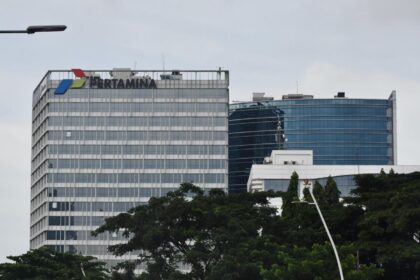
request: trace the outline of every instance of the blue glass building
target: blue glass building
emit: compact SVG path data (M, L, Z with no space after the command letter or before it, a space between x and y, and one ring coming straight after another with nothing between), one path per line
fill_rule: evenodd
M261 164L266 156L270 156L272 149L313 150L314 165L389 165L396 164L396 120L395 92L387 99L359 99L345 98L343 93L332 99L315 99L311 96L303 95L285 95L282 100L265 100L230 104L229 113L229 192L241 192L246 191L246 185L252 164Z

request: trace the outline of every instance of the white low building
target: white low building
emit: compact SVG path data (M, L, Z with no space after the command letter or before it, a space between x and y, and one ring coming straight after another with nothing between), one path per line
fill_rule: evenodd
M336 182L342 196L348 196L351 190L357 188L353 179L354 175L363 174L379 174L382 168L387 174L392 169L397 173L408 173L420 171L420 165L313 165L313 155L311 150L273 150L271 156L265 159L264 164L253 164L250 173L247 185L247 189L251 192L258 191L286 191L288 187L290 178L294 170L299 176L299 190L301 194L305 182L309 185L313 185L317 181L324 186L328 177L332 176Z

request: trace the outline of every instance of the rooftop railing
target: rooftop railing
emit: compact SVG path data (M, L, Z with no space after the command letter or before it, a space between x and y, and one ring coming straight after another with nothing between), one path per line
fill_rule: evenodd
M103 79L133 79L148 78L152 79L162 88L181 88L179 87L195 88L228 87L229 83L229 70L142 70L120 69L113 69L111 70L82 70L87 77L97 77ZM33 92L33 100L35 103L47 88L56 87L59 81L65 79L77 79L72 70L49 70L44 76Z

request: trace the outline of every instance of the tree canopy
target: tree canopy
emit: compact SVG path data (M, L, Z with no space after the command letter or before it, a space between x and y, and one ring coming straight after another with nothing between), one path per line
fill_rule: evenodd
M139 260L147 264L150 279L178 279L182 273L188 279L220 279L222 273L226 280L228 267L232 267L232 279L246 279L236 278L238 274L251 279L258 279L259 269L257 258L251 253L263 244L259 238L260 230L273 228L279 218L275 214L277 210L269 206L266 193L230 195L221 190L210 190L207 196L199 187L189 184L182 184L179 190L169 194L165 197L151 198L148 205L143 205L112 218L106 219L106 224L98 229L95 233L124 229L124 234L131 237L128 243L113 246L109 249L116 254L122 254L132 251L139 251Z
M368 175L356 176L355 181L359 187L353 191L355 196L346 201L364 210L357 223L358 231L358 238L356 242L363 262L374 262L385 270L385 279L418 279L420 275L420 246L419 242L420 228L420 173L402 174L396 174L391 170L388 175L383 173L378 176Z
M45 247L39 249L30 251L19 256L10 256L7 258L15 263L6 263L0 264L0 279L5 280L45 280L49 279L54 280L83 280L103 280L108 279L103 262L99 262L95 258L87 256L83 256L67 253L60 253L52 251Z
M304 191L304 198L308 203L298 203L298 174L293 173L287 192L266 192L231 194L216 189L206 192L193 184L185 183L177 190L159 198L151 198L148 203L107 219L104 225L98 228L93 234L121 231L128 239L127 243L112 246L108 249L116 255L123 255L129 252L138 254L137 262L121 264L125 271L114 270L112 274L106 274L103 265L92 258L52 252L46 249L35 250L17 257L8 257L16 263L0 265L0 279L80 279L149 280L153 279L202 280L225 279L229 280L320 279L327 280L338 279L338 271L332 249L315 207L310 204L312 198ZM383 279L417 279L420 274L420 172L404 175L382 172L378 175L362 175L354 177L358 187L343 201L338 200L340 195L336 182L330 177L324 186L315 181L313 191L337 246L346 280ZM277 210L269 203L273 197L281 197L284 201L282 216L277 215ZM140 263L146 267L145 272L139 276L134 275L133 268ZM82 278L81 266L86 274L86 278Z
M236 194L227 194L220 190L211 190L207 195L198 187L187 183L181 185L180 189L163 197L150 199L149 204L138 206L130 211L108 219L95 233L122 231L129 239L128 243L111 246L110 250L119 256L129 252L139 252L138 260L147 266L146 272L142 274L141 279L297 279L338 279L338 271L332 249L315 208L308 204L293 203L298 197L298 174L294 173L291 179L288 191L284 193L263 192ZM383 269L374 262L359 263L357 241L358 237L357 224L364 212L359 205L351 205L346 207L338 201L339 191L334 181L331 177L327 182L327 188L317 184L314 192L323 205L325 216L337 243L346 279L378 279L383 276ZM269 199L278 196L283 198L283 216L276 215L277 210L270 205Z

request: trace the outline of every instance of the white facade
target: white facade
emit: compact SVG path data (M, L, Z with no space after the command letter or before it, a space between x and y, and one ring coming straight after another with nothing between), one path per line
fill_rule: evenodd
M46 246L58 251L92 255L113 265L120 259L107 252L108 245L120 243L125 239L119 234L103 234L93 238L90 233L103 223L104 219L145 203L153 196L161 196L176 189L183 182L192 182L205 189L218 188L227 190L228 164L228 71L132 71L128 69L97 71L80 71L77 77L77 71L49 71L35 90L33 96L31 203L31 228L30 249ZM152 82L156 85L147 87L145 81ZM58 91L67 82L68 88Z
M299 176L300 185L303 185L303 180L308 180L312 182L325 180L329 176L346 179L348 181L348 179L355 175L362 174L379 174L382 168L387 174L392 168L395 173L409 173L419 171L420 173L420 165L324 165L298 164L299 160L299 156L295 159L296 165L284 164L282 160L277 160L276 157L283 159L285 155L289 155L293 151L272 151L271 164L253 164L251 170L247 185L248 191L267 191L271 189L274 190L269 185L271 184L280 187L276 190L283 190L287 188L288 182L293 172L296 172ZM346 183L347 190L342 189L341 192L347 194L350 188L351 188L356 186ZM340 187L339 181L337 182L339 189Z
M273 150L271 155L272 156L265 159L265 163L270 163L274 165L312 165L313 163L313 154L312 150Z

